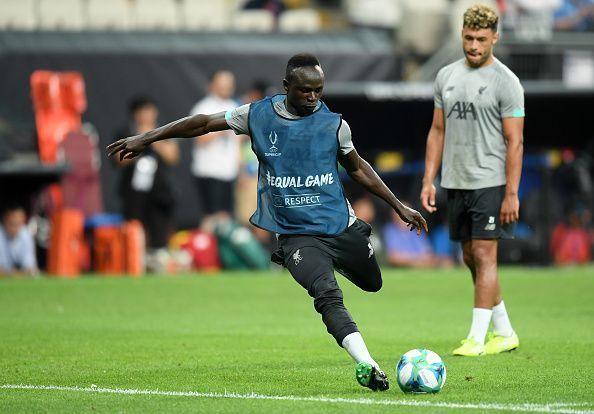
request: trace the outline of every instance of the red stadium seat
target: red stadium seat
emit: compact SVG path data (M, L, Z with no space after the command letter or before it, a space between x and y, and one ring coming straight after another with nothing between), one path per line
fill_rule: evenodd
M32 98L34 107L40 155L40 160L45 163L56 163L56 153L59 144L69 132L80 128L81 122L81 115L86 109L86 96L83 77L79 72L63 72L35 71L31 77Z

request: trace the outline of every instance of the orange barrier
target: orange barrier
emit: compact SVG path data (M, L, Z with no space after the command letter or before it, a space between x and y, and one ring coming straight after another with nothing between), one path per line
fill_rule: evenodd
M124 246L121 229L115 226L95 227L93 234L93 248L94 270L99 273L107 275L120 275L125 273L125 267Z
M84 216L79 210L69 209L64 209L54 213L51 220L51 230L50 241L48 249L48 259L47 270L50 275L66 277L76 277L80 274L81 266L81 247L83 242Z
M142 224L137 219L125 222L122 227L123 245L125 261L125 270L127 274L134 277L138 277L143 275L145 271L145 263L144 259L145 255L145 236Z
M93 253L94 271L104 275L120 275L127 274L131 276L138 277L143 275L145 271L145 265L144 261L145 251L145 238L142 224L136 220L131 220L119 226L104 226L95 228L93 234Z

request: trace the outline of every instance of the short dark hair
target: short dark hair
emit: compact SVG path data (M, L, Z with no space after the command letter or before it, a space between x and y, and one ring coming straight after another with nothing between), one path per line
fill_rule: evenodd
M150 106L157 106L156 102L152 99L146 96L136 96L130 101L129 106L129 111L130 115L134 115L137 111L145 107Z
M303 67L312 67L320 65L319 60L314 55L307 53L300 53L302 54L297 54L291 57L287 63L285 77L288 82L292 76L293 71L298 68Z
M2 220L10 213L15 211L22 210L26 213L26 211L24 207L19 203L14 201L10 201L8 202L2 206L0 216Z

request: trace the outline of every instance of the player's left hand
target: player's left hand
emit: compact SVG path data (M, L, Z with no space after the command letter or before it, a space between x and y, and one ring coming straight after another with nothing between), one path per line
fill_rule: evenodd
M407 225L410 229L410 231L416 230L417 235L420 235L422 231L428 232L428 227L426 221L422 215L417 211L404 205L403 205L401 209L397 212L399 216Z
M519 218L519 200L518 195L506 194L502 203L500 213L500 220L501 224L508 224L517 221Z

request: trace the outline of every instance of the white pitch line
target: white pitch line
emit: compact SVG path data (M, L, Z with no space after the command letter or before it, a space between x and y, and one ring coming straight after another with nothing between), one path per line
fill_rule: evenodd
M0 389L27 390L48 390L133 395L152 395L182 397L243 399L288 401L370 405L395 406L428 407L450 409L458 409L510 411L538 413L573 414L594 414L594 409L578 410L564 407L590 406L594 403L561 403L539 404L475 404L403 400L374 399L362 398L357 399L322 397L306 397L286 395L268 395L253 393L246 394L230 392L219 393L213 392L145 390L137 389L101 388L96 386L88 387L47 385L6 384L0 385Z

